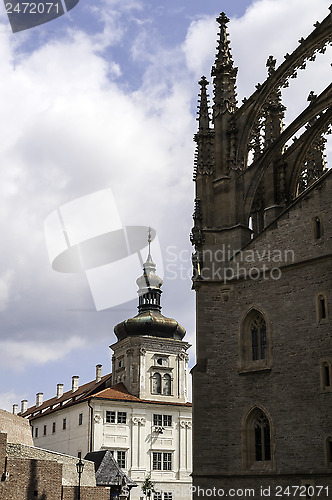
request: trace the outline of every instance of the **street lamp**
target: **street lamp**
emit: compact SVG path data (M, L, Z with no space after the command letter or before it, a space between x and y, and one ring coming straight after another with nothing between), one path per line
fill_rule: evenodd
M79 477L78 495L78 500L82 499L81 498L80 492L81 488L81 476L83 472L84 466L85 465L82 461L81 456L78 463L76 463L77 472Z

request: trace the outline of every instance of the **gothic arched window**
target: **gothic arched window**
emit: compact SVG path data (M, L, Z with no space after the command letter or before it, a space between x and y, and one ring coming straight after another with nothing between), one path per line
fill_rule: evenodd
M272 436L270 419L262 409L255 407L247 416L244 423L244 445L243 450L244 454L243 461L246 469L268 469L272 468Z
M171 376L168 374L164 374L163 377L163 394L166 395L171 395Z
M250 322L249 327L250 332L251 336L252 356L252 360L254 361L266 359L267 355L267 346L266 325L265 321L262 315L257 312L254 316Z
M258 462L271 461L271 451L270 428L269 421L262 412L253 422L254 431L255 449L255 461Z
M153 376L152 379L152 393L155 394L161 394L161 376L160 374L156 372Z
M240 334L240 370L258 370L270 368L272 360L270 340L267 323L262 313L255 309L251 309L242 322Z

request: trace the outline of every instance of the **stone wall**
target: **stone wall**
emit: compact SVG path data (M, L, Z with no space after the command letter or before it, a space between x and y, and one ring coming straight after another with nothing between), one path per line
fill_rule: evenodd
M2 432L7 434L8 441L14 443L19 443L28 445L33 446L33 442L32 438L30 425L28 420L16 415L10 413L4 410L0 409L0 433Z
M81 490L81 500L110 500L110 493L109 488L98 487L94 488L84 487ZM61 500L77 500L77 490L72 487L63 487L63 495Z
M78 479L76 468L77 458L64 455L24 445L8 443L6 434L0 432L0 500L77 500L78 488ZM92 462L84 461L85 467L82 475L81 500L110 500L110 488L95 486L94 466Z
M78 458L39 448L31 447L30 446L8 443L7 446L7 456L12 459L17 458L22 459L46 460L56 462L62 465L62 484L66 486L75 486L78 482L78 476L76 466L77 461L78 463ZM94 463L84 460L81 461L85 464L81 478L81 486L96 486Z
M329 175L314 189L300 199L271 226L245 248L260 252L260 258L264 249L294 250L294 262L269 262L270 267L280 267L281 273L277 279L267 278L236 277L226 283L203 281L197 287L197 334L204 342L204 361L199 362L193 372L194 408L194 486L236 488L290 486L313 484L331 489L314 492L318 498L325 498L332 494L332 463L327 460L326 439L331 436L332 392L322 387L321 364L324 360L332 361L331 296L332 271L331 258L332 227L331 210L332 175ZM272 460L266 470L247 467L245 463L246 448L244 423L246 415L255 406L262 408L271 417ZM245 317L252 307L264 313L269 336L269 362L257 369L244 369L241 364L242 334ZM318 322L316 298L319 293L327 294L327 319ZM322 217L323 235L318 239L314 239L313 220L316 215ZM246 270L263 263L258 258L253 262L240 262ZM255 499L263 496L257 492Z

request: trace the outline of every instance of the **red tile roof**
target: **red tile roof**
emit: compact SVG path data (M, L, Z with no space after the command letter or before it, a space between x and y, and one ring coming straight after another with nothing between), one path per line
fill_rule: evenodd
M123 401L129 401L141 403L170 405L191 407L193 405L190 403L179 403L175 402L150 400L141 399L129 393L123 384L124 383L118 383L97 393L93 394L92 398L101 399Z
M82 401L106 384L111 378L111 374L107 374L103 376L99 382L95 380L79 386L77 390L73 392L70 390L64 393L60 398L54 397L43 402L40 406L36 407L36 405L28 408L26 412L17 414L23 417L29 418L31 420L40 416L49 414L60 409Z
M111 380L111 374L106 374L98 383L94 380L81 386L74 392L68 391L59 398L55 397L48 400L38 407L35 406L29 407L25 413L19 413L19 415L33 420L78 403L93 399L91 398L106 400L135 402L139 403L169 405L191 407L192 403L182 403L165 401L147 400L141 399L129 393L123 383L118 383L113 386L104 389L98 392L95 391Z

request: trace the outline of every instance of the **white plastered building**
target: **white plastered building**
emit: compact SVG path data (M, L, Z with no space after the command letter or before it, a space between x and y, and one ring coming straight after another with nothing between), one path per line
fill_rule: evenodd
M30 419L35 446L75 456L84 456L90 451L111 450L119 465L139 486L131 490L131 499L137 500L144 498L141 487L146 477L150 474L156 490L152 497L156 500L191 499L192 441L192 408L187 396L188 382L188 343L182 340L185 334L184 328L176 321L162 315L160 301L162 280L155 273L156 267L149 252L142 276L137 279L139 300L138 313L135 317L126 320L115 326L114 331L118 341L112 345L112 374L101 376L101 365L97 365L95 380L80 386L78 376L73 376L71 390L63 393L63 385L58 383L56 396L44 402L42 393L36 394L36 404L28 409L26 400L21 402L21 415Z

